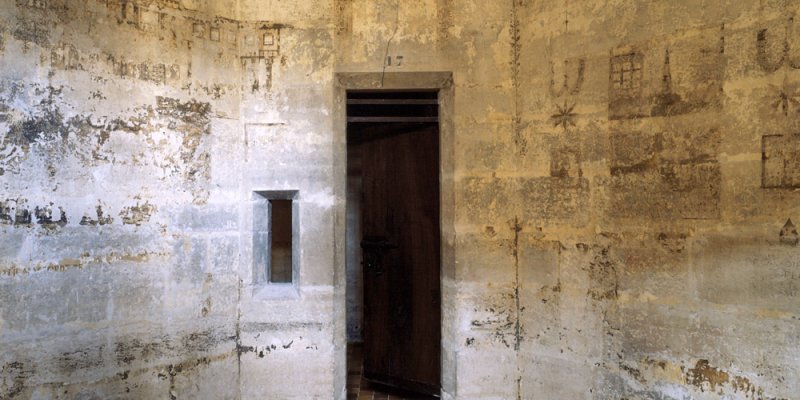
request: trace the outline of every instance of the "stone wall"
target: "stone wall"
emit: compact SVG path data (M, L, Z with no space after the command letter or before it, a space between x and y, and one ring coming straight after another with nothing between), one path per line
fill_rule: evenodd
M285 13L277 23L269 7L241 14L237 1L10 0L0 6L0 274L0 398L290 398L329 397L333 394L332 287L332 179L328 113L332 61L329 29L323 19L325 8L315 9L319 15ZM253 282L252 217L255 190L295 190L300 229L295 233L301 249L294 286L274 287ZM292 6L274 5L284 11Z
M452 71L452 136L443 141L445 197L443 288L443 398L601 399L797 399L800 370L800 267L797 262L798 170L798 4L776 1L707 2L396 0L273 1L125 0L8 0L0 9L0 398L345 398L345 170L335 73ZM278 286L254 282L254 191L296 191L298 264L294 285Z
M337 69L344 71L454 71L454 139L444 151L455 152L455 182L455 223L452 227L455 256L455 276L445 278L444 319L445 398L604 399L788 399L797 397L799 323L797 235L786 219L800 219L796 189L797 118L796 5L790 2L548 2L520 0L493 2L440 0L407 2L337 1Z

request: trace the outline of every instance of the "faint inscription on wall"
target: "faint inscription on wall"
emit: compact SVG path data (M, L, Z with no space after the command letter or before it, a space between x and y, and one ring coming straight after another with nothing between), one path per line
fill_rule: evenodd
M781 230L779 234L779 238L781 243L783 244L795 246L800 242L800 237L796 228L791 219L788 219Z
M352 0L335 0L334 5L334 13L336 20L336 35L346 35L352 33L352 22L353 15Z
M577 59L568 59L563 61L563 70L559 75L556 71L556 65L551 60L550 65L550 76L549 91L551 96L558 98L568 94L571 95L576 95L580 93L585 80L586 66L586 60L582 58ZM556 82L559 80L562 81L560 85Z
M720 28L710 28L681 37L666 37L613 50L610 55L609 66L609 120L620 120L653 117L666 117L686 114L720 106L725 67L724 46L724 26Z
M655 133L651 132L623 131L612 132L611 139L612 158L610 167L611 177L608 191L610 198L609 214L615 217L632 218L681 219L715 219L720 217L720 196L722 184L722 175L719 162L716 157L721 139L721 131L715 128L707 129L696 129L683 128Z
M800 187L800 135L767 135L762 138L762 188L796 188Z
M795 23L794 17L789 17L781 22L774 21L769 28L762 29L757 32L756 41L757 54L756 59L762 70L768 73L773 73L784 67L788 69L800 69L800 62L792 55L795 53L796 43L792 39L797 37L797 27Z
M17 0L17 5L20 6L24 6L42 9L44 9L48 8L48 4L47 0Z
M641 53L634 52L620 55L612 56L610 62L610 74L609 81L610 93L609 114L611 119L618 119L624 117L631 118L642 117L646 115L646 108L642 101L642 72L644 57Z
M242 45L239 50L241 62L245 72L244 77L252 93L264 91L267 92L271 90L273 81L273 67L276 63L276 59L280 56L280 44L281 26L260 23L244 30Z

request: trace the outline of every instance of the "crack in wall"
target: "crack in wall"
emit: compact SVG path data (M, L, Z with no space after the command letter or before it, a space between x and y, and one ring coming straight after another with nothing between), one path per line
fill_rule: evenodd
M516 353L516 359L517 377L516 381L517 399L522 400L522 371L520 355L520 344L522 340L521 325L521 314L520 283L519 247L519 236L524 227L516 216L511 227L514 232L513 247L513 252L515 276L514 285L515 311L515 327L514 325L515 340L514 349Z
M524 132L521 114L521 70L521 38L519 12L518 7L523 6L523 0L512 0L510 29L511 41L511 76L513 92L513 114L512 118L513 140L517 155L522 156L527 155L527 140L524 136Z

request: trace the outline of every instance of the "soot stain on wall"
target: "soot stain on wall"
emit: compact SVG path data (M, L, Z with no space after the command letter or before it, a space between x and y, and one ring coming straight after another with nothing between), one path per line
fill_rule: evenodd
M16 39L27 44L30 43L35 44L43 48L49 47L50 43L50 32L46 24L43 24L39 21L20 19L12 32L12 36Z
M93 219L93 218L87 215L83 215L79 225L100 226L113 224L114 218L110 215L106 215L102 204L96 206L95 212L97 217Z
M134 225L139 226L149 221L151 217L156 211L156 207L148 202L144 202L144 204L137 203L137 204L133 206L125 207L119 214L124 225Z
M17 361L13 361L5 364L0 368L0 391L0 397L12 399L16 397L26 389L26 382L35 372L34 370L29 368L25 363Z
M165 158L178 164L165 164L160 160L135 159L134 162L154 165L165 170L170 175L178 174L184 185L192 191L196 203L202 204L208 195L208 190L203 185L210 177L211 156L205 143L210 132L211 104L194 101L182 101L172 98L158 97L156 110L141 107L137 116L129 118L99 118L89 115L64 116L58 105L58 100L64 88L33 88L46 96L36 105L33 114L13 122L0 145L0 167L5 172L15 172L30 155L34 147L41 150L52 160L62 160L74 153L89 167L101 162L113 162L118 159L107 146L110 138L120 132L146 136L143 145L152 147L152 151L159 151L158 144L148 137L161 132L168 132L182 142L176 150L166 150ZM92 149L89 154L84 150L88 147ZM50 170L51 179L56 170Z
M518 315L515 304L516 297L515 293L505 293L492 296L487 299L487 303L480 308L474 308L473 312L479 316L470 322L471 327L476 331L482 331L488 333L488 337L490 341L500 343L507 348L515 348L521 338L517 331L518 323Z
M53 211L52 204L42 207L36 207L34 210L34 214L38 224L49 228L53 228L57 226L62 227L66 225L68 221L67 220L66 214L63 208L59 207L57 212Z

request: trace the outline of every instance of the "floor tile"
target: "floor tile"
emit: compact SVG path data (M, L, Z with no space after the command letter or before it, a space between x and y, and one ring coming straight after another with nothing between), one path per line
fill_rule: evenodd
M414 400L418 398L430 399L430 397L404 397L378 390L370 386L370 382L362 378L363 368L363 358L360 345L356 344L349 344L347 352L347 369L348 373L347 378L347 400Z

